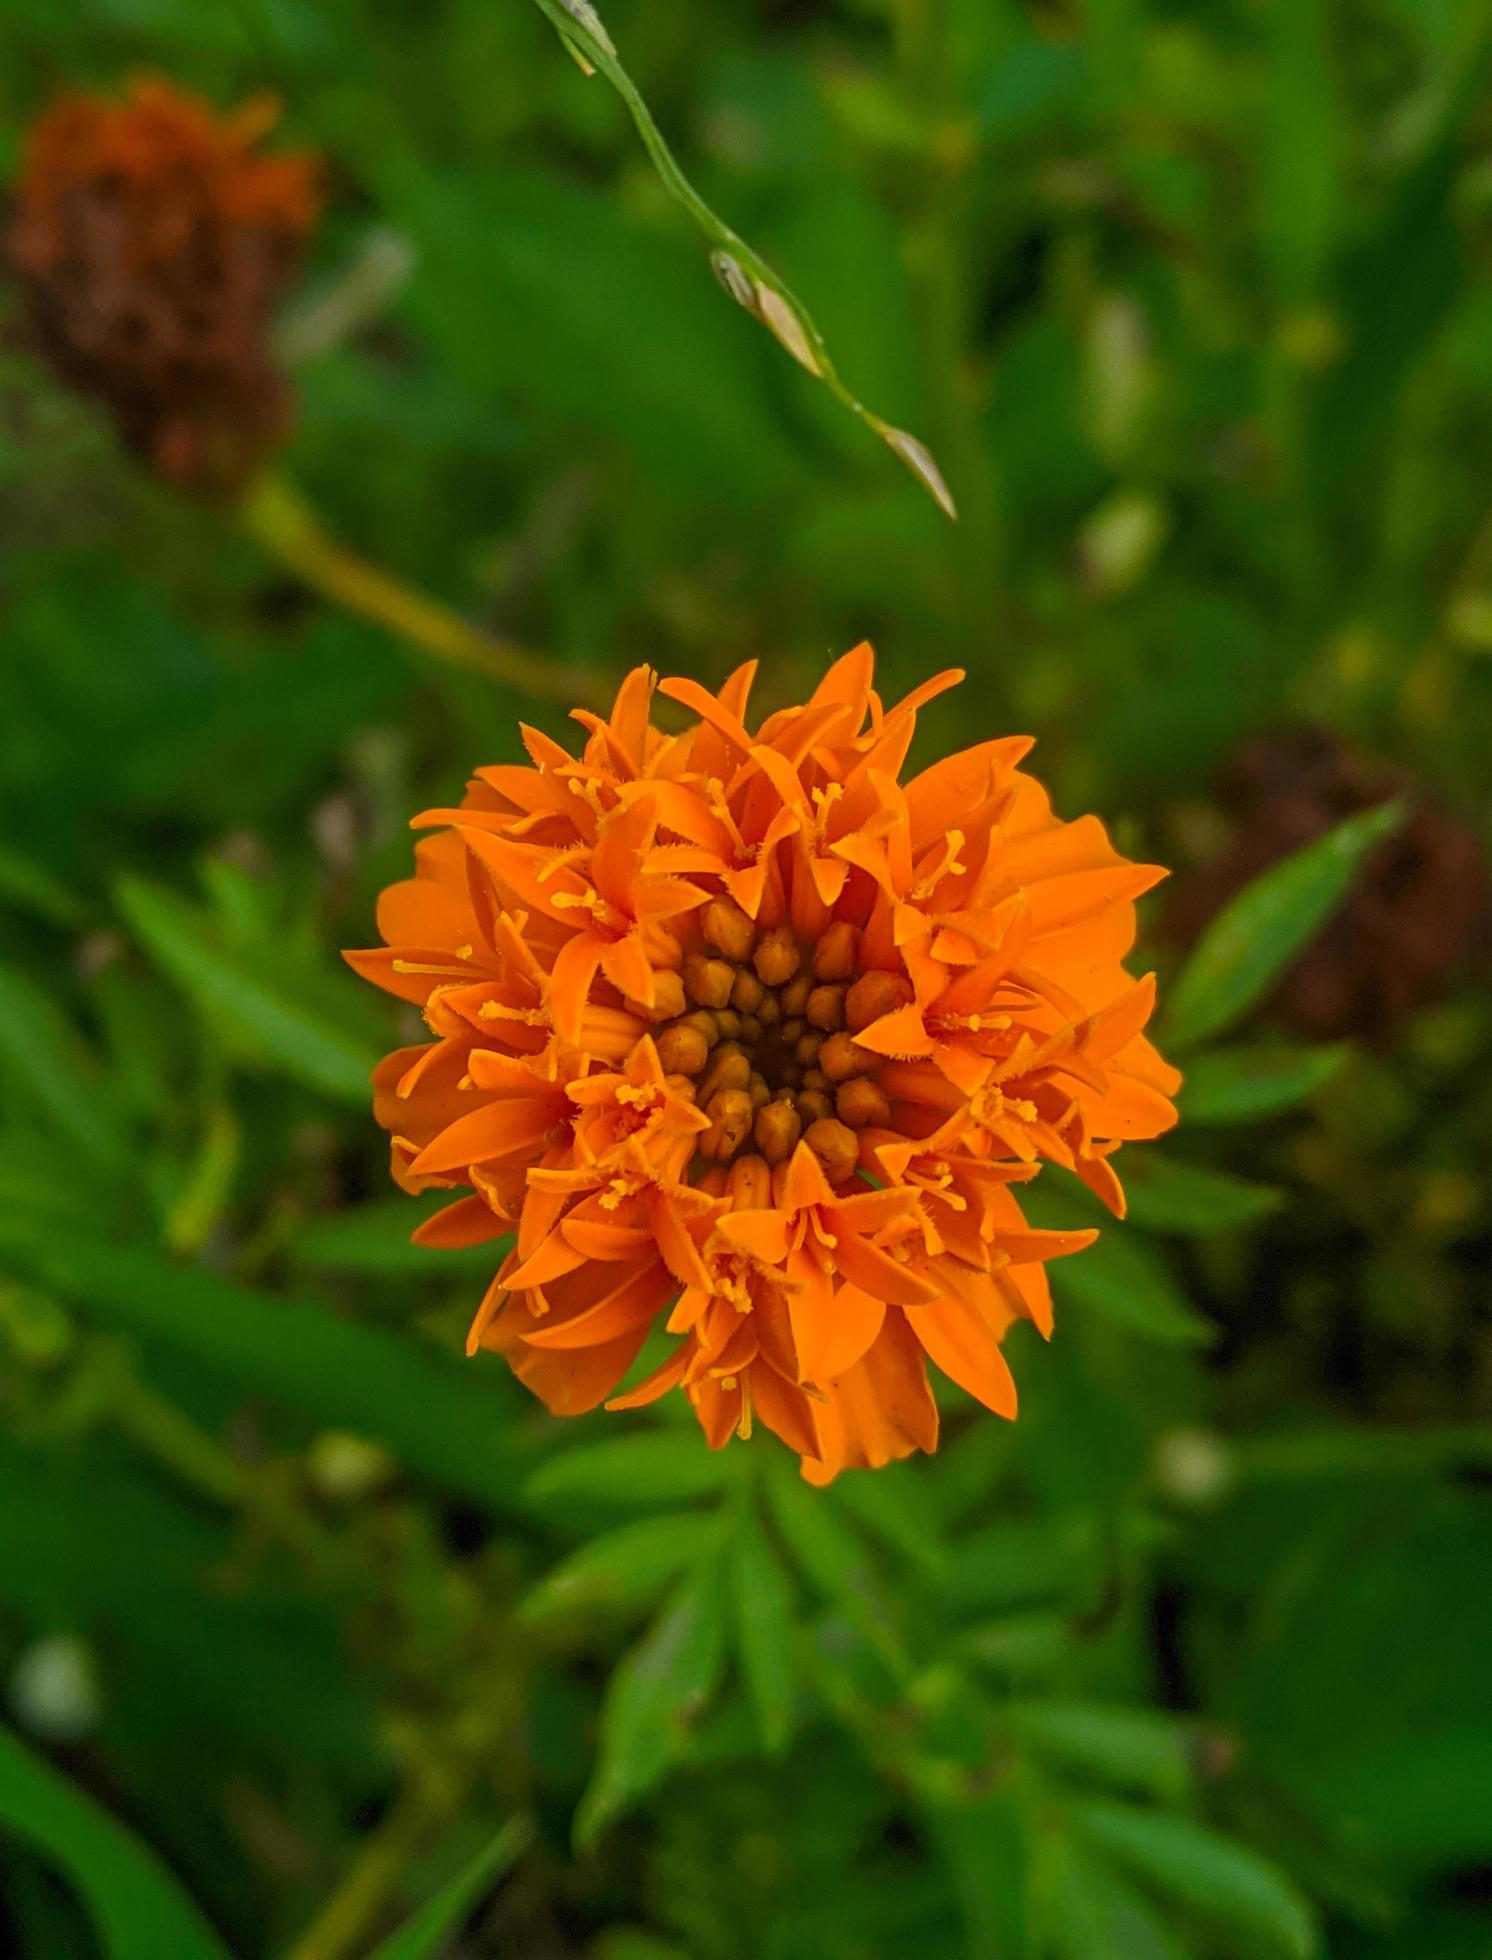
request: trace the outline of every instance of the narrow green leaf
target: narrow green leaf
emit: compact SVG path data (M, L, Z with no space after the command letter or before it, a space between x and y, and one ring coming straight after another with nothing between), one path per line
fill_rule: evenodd
M1130 1221L1143 1229L1180 1234L1206 1234L1249 1226L1279 1207L1282 1195L1272 1188L1179 1160L1163 1153L1141 1150L1125 1163L1124 1185Z
M0 1260L103 1321L193 1357L245 1393L263 1394L317 1422L375 1438L410 1466L510 1513L516 1507L512 1449L503 1442L503 1377L499 1370L442 1359L410 1341L336 1318L313 1305L266 1298L194 1269L176 1268L151 1253L119 1249L17 1218L0 1216Z
M1148 1709L1123 1708L1097 1703L1052 1700L1015 1703L1005 1711L1015 1737L1051 1760L1116 1786L1177 1800L1184 1796L1192 1778L1185 1734L1175 1719Z
M229 1960L228 1951L155 1853L26 1747L10 1730L0 1727L0 1820L66 1873L84 1897L110 1960Z
M525 1486L525 1496L537 1505L565 1507L579 1499L614 1509L643 1509L709 1495L719 1489L727 1473L723 1456L708 1450L692 1427L681 1431L643 1431L561 1451L535 1471Z
M1279 1955L1288 1960L1309 1960L1320 1951L1314 1912L1285 1875L1257 1854L1184 1817L1106 1802L1090 1802L1074 1806L1068 1814L1074 1830L1160 1893L1204 1919L1230 1929L1251 1942L1247 1950L1261 1957Z
M950 1563L937 1502L939 1489L932 1478L920 1475L911 1463L888 1468L886 1475L839 1479L832 1488L830 1502L850 1512L862 1525L937 1582L947 1576Z
M620 1527L582 1544L527 1594L519 1609L519 1619L533 1623L573 1610L637 1605L648 1601L671 1579L706 1550L720 1533L717 1515L701 1510L652 1516Z
M774 1519L796 1561L817 1589L849 1620L895 1673L905 1673L909 1660L888 1599L873 1568L867 1547L857 1534L846 1528L845 1518L823 1501L822 1495L803 1483L792 1466L774 1463L766 1485Z
M1321 1426L1240 1438L1230 1445L1233 1476L1240 1482L1256 1483L1435 1477L1461 1470L1492 1470L1492 1422L1483 1424L1416 1426L1412 1428Z
M117 901L133 931L159 964L193 1000L204 1016L238 1041L249 1055L269 1060L293 1078L332 1097L359 1107L367 1105L371 1094L369 1078L376 1057L333 1021L326 1020L218 945L198 914L173 893L135 878L127 878L117 887Z
M575 1815L575 1840L580 1849L590 1848L609 1824L660 1779L687 1748L691 1732L719 1682L724 1656L725 1618L718 1573L712 1560L697 1569L678 1590L669 1606L616 1668L608 1685L601 1720L601 1745L596 1771Z
M1354 872L1371 850L1400 824L1405 808L1395 800L1350 818L1261 875L1235 897L1209 926L1170 990L1164 1038L1173 1050L1192 1046L1227 1029L1266 992L1270 984L1327 919L1349 888Z
M1105 1859L1067 1839L1046 1852L1052 1864L1044 1871L1046 1906L1055 1960L1185 1960L1186 1950L1176 1942L1139 1895Z
M394 1276L418 1274L437 1280L443 1273L494 1272L511 1241L506 1237L460 1249L435 1249L412 1241L413 1232L422 1221L451 1202L450 1191L435 1193L433 1202L403 1196L365 1203L303 1224L290 1237L290 1250L295 1263L309 1271Z
M370 1953L367 1960L427 1960L447 1934L453 1931L497 1881L511 1869L532 1841L532 1829L525 1819L513 1819L401 1928Z
M77 1032L49 995L23 973L0 966L0 1058L10 1079L20 1085L60 1137L75 1148L95 1167L118 1174L128 1160L128 1142L116 1123L98 1066Z
M792 1639L794 1594L775 1551L753 1510L743 1506L733 1523L726 1564L727 1587L735 1650L763 1747L774 1753L785 1746L790 1732L793 1695Z
M1159 1256L1122 1228L1106 1228L1096 1243L1076 1257L1061 1261L1051 1270L1059 1299L1080 1310L1092 1312L1137 1335L1174 1345L1207 1346L1216 1338L1215 1329L1188 1305Z
M1279 1045L1263 1045L1225 1050L1199 1056L1188 1065L1179 1098L1181 1116L1187 1125L1223 1126L1263 1119L1298 1105L1336 1075L1352 1052L1346 1043L1314 1048L1295 1048Z
M0 842L0 898L60 929L80 927L88 916L84 901L62 884L45 864L19 851L8 842Z
M744 310L760 321L804 370L823 383L837 399L887 445L951 519L957 519L956 505L940 470L924 443L870 411L850 390L839 375L820 330L805 305L775 271L714 212L685 175L589 0L536 0L565 45L586 72L601 72L625 103L663 185L712 245L711 265L722 288Z

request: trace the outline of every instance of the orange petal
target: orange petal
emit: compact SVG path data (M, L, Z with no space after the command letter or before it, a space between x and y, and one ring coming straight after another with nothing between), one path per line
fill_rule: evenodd
M950 1293L934 1305L908 1309L907 1318L924 1349L943 1373L995 1413L1013 1419L1017 1401L1015 1383L998 1345L984 1318L970 1305Z

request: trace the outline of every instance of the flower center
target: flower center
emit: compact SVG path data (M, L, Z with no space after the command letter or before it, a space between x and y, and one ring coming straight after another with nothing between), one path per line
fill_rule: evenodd
M725 1163L752 1151L773 1167L786 1161L802 1138L820 1160L831 1183L843 1182L857 1167L860 1129L890 1124L891 1103L876 1081L886 1059L858 1044L854 1034L912 999L912 989L902 975L880 970L860 971L860 932L837 920L809 947L784 925L760 932L746 912L722 898L703 909L704 949L687 955L679 972L658 975L655 1037L660 1059L678 1089L694 1098L712 1125L699 1141L700 1155L709 1162Z

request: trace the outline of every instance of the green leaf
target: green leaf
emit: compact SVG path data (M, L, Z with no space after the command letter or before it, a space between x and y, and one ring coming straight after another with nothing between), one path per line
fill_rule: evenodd
M706 1447L692 1428L686 1431L644 1431L560 1451L528 1478L524 1495L538 1506L566 1508L578 1499L612 1509L640 1509L710 1495L719 1489L726 1476L725 1458Z
M1173 1049L1183 1049L1222 1032L1262 997L1272 982L1322 926L1348 890L1355 871L1372 849L1401 823L1405 806L1395 800L1350 818L1261 875L1236 896L1210 924L1170 990L1164 1038Z
M155 1853L26 1747L11 1731L0 1726L0 1819L64 1871L85 1897L109 1960L206 1960L230 1960L225 1947Z
M873 1477L841 1478L832 1486L829 1502L846 1510L874 1534L936 1582L946 1578L950 1561L946 1545L942 1541L942 1523L935 1500L938 1493L932 1478L921 1474L911 1463L888 1466L885 1473Z
M1130 1222L1144 1229L1177 1234L1206 1234L1249 1226L1279 1207L1282 1195L1272 1188L1176 1159L1161 1152L1137 1150L1125 1163L1124 1184Z
M838 374L820 329L800 299L772 268L712 210L685 175L589 0L536 0L564 42L587 69L601 72L624 101L665 188L711 243L711 265L726 294L766 327L806 372L822 382L843 405L890 447L949 517L956 518L955 504L936 462L921 441L871 412L849 389Z
M10 843L0 841L0 898L62 929L73 929L82 925L87 917L87 908L83 900L61 883L44 863L16 849Z
M532 1829L525 1819L511 1819L415 1916L368 1955L368 1960L427 1960L447 1934L453 1931L491 1887L516 1863L531 1842Z
M1214 1327L1191 1308L1174 1283L1163 1261L1132 1234L1113 1227L1105 1229L1098 1241L1083 1252L1053 1266L1053 1284L1060 1299L1082 1311L1091 1311L1129 1332L1171 1345L1208 1346L1217 1338Z
M1015 1737L1051 1760L1119 1787L1177 1800L1184 1796L1192 1779L1185 1733L1175 1719L1153 1711L1074 1701L1015 1702L1005 1713Z
M96 1168L117 1174L128 1160L128 1142L114 1120L113 1106L94 1058L52 998L23 973L0 966L0 1059L11 1082L21 1087L61 1138L76 1149Z
M789 1548L804 1573L831 1603L838 1608L895 1673L904 1674L910 1665L904 1644L896 1628L890 1602L872 1565L868 1550L858 1534L846 1528L844 1517L825 1502L822 1494L803 1483L793 1466L774 1461L766 1485L773 1516Z
M1285 1876L1259 1855L1184 1817L1105 1802L1089 1802L1073 1806L1068 1814L1074 1830L1160 1893L1200 1917L1247 1937L1250 1954L1285 1956L1285 1960L1309 1960L1320 1951L1314 1911Z
M215 943L199 915L174 894L136 878L126 878L117 886L117 901L136 935L155 959L193 1000L205 1018L235 1039L249 1055L270 1060L287 1075L338 1100L363 1108L371 1099L370 1074L377 1057L335 1023L320 1016Z
M119 1249L13 1217L0 1216L0 1257L96 1317L196 1359L245 1393L263 1394L319 1424L349 1429L382 1442L406 1464L510 1513L515 1500L512 1448L503 1442L503 1377L495 1370L445 1361L410 1341L339 1319L312 1305L263 1297L197 1270L176 1268L150 1253Z
M718 1572L711 1561L690 1575L663 1613L615 1669L608 1686L601 1718L601 1746L596 1770L575 1815L575 1840L580 1849L592 1847L606 1827L659 1779L687 1749L691 1732L720 1679L724 1655L725 1620Z
M519 1609L519 1619L534 1623L572 1610L630 1606L646 1602L715 1541L719 1534L719 1520L713 1513L701 1510L651 1516L608 1532L583 1544L528 1593Z
M1296 1106L1337 1075L1352 1051L1346 1043L1314 1048L1296 1048L1280 1045L1260 1045L1219 1051L1197 1057L1188 1066L1178 1100L1183 1121L1188 1125L1223 1126L1259 1120Z
M1053 1857L1053 1868L1043 1870L1047 1910L1056 1960L1185 1960L1185 1952L1151 1912L1148 1905L1106 1860L1067 1839L1046 1855Z
M753 1509L743 1506L734 1521L726 1558L726 1578L735 1650L762 1743L772 1753L785 1747L790 1731L793 1696L792 1638L793 1622L793 1592L775 1551Z
M1323 1426L1274 1432L1237 1439L1230 1445L1233 1475L1239 1482L1305 1482L1336 1479L1380 1481L1386 1478L1435 1478L1462 1470L1481 1471L1492 1469L1492 1423L1479 1424L1418 1425L1412 1428Z
M435 1248L413 1242L412 1235L420 1223L452 1201L450 1191L440 1191L431 1202L405 1196L368 1202L303 1224L290 1237L290 1251L296 1263L310 1271L375 1275L439 1277L442 1273L495 1272L511 1240L506 1237L459 1249Z

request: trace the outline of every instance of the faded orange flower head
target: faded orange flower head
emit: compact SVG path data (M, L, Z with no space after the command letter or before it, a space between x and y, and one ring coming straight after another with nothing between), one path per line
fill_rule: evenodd
M29 131L6 251L23 290L29 337L70 386L104 401L128 444L160 472L200 495L233 494L280 439L288 422L288 394L266 346L273 313L320 211L316 164L308 155L259 153L278 110L269 98L256 98L226 119L164 80L141 79L117 103L69 94L57 100Z
M937 1447L938 1419L926 1362L1006 1417L1017 1401L1000 1342L1017 1318L1052 1327L1045 1261L1082 1250L1094 1234L1032 1230L1014 1193L1048 1161L1067 1166L1122 1213L1111 1157L1121 1141L1168 1129L1178 1077L1144 1038L1154 984L1126 974L1136 897L1164 874L1120 857L1096 817L1062 823L1021 763L1028 739L986 740L901 782L919 707L963 677L945 672L888 710L873 689L873 653L863 644L834 664L807 704L747 724L753 667L739 669L718 693L635 669L607 718L576 711L587 737L578 758L533 728L522 731L532 765L479 769L459 808L425 812L415 877L384 892L378 917L386 948L346 956L364 976L421 1009L434 1040L390 1055L375 1074L377 1117L393 1134L394 1175L406 1189L466 1189L415 1234L431 1246L465 1246L517 1233L478 1310L469 1343L494 1348L556 1414L638 1406L678 1387L714 1447L762 1422L799 1453L812 1480ZM647 1379L617 1392L655 1327L675 1342ZM674 735L651 724L655 689L698 717Z

